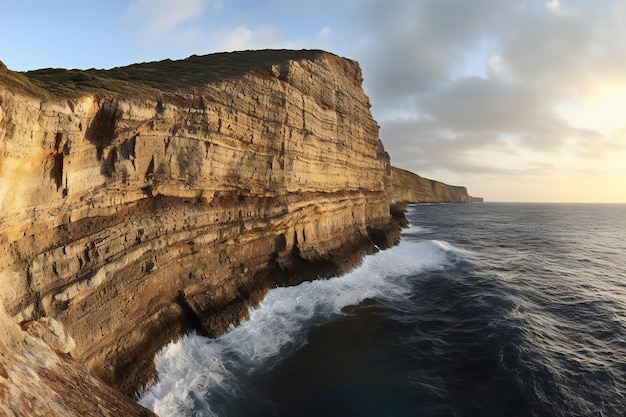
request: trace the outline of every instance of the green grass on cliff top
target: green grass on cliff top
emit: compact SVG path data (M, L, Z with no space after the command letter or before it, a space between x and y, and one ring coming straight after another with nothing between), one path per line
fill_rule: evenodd
M201 56L194 55L186 59L173 61L168 59L163 61L144 63L104 70L93 69L85 70L51 68L25 72L10 71L0 60L0 84L12 91L42 98L73 98L88 94L129 94L138 95L182 90L189 87L204 85L208 83L239 76L251 71L277 65L290 60L316 59L324 51L314 50L261 50L220 53Z

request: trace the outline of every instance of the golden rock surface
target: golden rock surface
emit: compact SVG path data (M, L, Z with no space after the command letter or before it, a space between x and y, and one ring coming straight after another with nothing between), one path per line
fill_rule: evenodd
M371 116L369 101L362 89L358 63L319 51L312 59L287 59L238 75L174 90L138 94L108 93L87 94L65 98L27 94L0 84L0 296L13 323L39 322L47 316L63 326L72 357L100 379L128 394L140 389L154 377L153 356L160 348L194 326L209 335L218 335L246 316L249 306L260 301L268 288L340 273L359 263L363 255L398 242L397 226L390 216L391 184L389 159L378 137L378 126Z

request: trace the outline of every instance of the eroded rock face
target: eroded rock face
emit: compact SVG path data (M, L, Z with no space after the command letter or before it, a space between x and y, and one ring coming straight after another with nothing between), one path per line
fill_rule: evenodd
M459 203L482 202L482 198L470 196L466 188L461 186L453 186L425 178L408 171L394 167L392 167L391 174L393 185L393 200L400 203Z
M378 138L378 128L369 111L369 102L361 87L361 73L357 63L321 52L315 59L287 61L237 77L179 91L140 96L106 95L66 99L36 99L0 88L0 296L15 323L50 317L63 325L66 334L76 342L71 354L98 377L128 393L141 388L152 375L154 352L190 328L196 326L211 336L219 334L246 315L248 305L258 303L269 287L342 272L356 265L364 254L397 242L397 228L389 214L390 193L389 160Z
M74 349L76 345L72 337L66 334L62 324L61 324L54 319L49 317L42 317L36 321L30 321L23 324L23 328L31 335L41 339L54 349L63 353L70 354Z
M0 341L0 415L8 417L39 416L87 416L109 417L128 416L142 417L155 416L150 411L143 408L126 396L90 375L85 368L70 357L54 350L40 338L20 329L18 325L10 319L0 301L0 327L2 334Z

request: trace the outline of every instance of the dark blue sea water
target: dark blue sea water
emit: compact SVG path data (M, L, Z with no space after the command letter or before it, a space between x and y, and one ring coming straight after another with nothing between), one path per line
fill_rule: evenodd
M296 287L274 289L245 323L215 341L192 334L165 348L157 358L160 380L139 401L163 416L339 416L343 417L462 416L626 416L626 205L486 204L460 205L420 205L409 208L410 225L399 246L367 257L360 268L342 277L306 283Z

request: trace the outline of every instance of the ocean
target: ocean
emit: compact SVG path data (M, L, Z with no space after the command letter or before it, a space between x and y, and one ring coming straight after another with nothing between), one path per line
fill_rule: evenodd
M626 416L626 205L485 203L421 205L410 206L407 215L410 222L398 246L366 257L361 266L344 276L271 290L265 300L251 312L250 319L218 339L208 339L192 333L164 348L156 358L159 381L139 398L139 402L162 416L302 417L507 416Z

